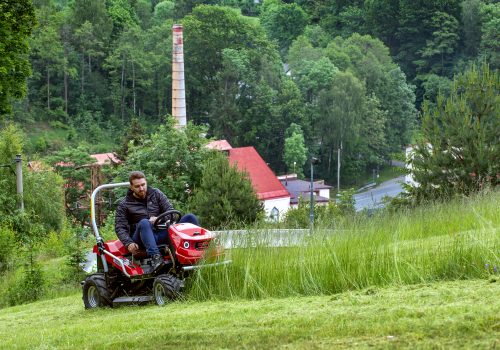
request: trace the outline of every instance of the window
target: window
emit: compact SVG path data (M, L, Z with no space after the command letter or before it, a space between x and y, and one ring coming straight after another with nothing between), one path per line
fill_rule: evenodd
M270 216L269 216L271 220L276 221L280 220L279 219L279 211L276 207L272 207L274 208L270 211Z

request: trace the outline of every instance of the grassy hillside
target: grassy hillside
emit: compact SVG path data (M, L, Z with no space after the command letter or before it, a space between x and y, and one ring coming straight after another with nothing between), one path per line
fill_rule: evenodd
M4 349L47 349L51 348L70 349L122 349L126 348L159 349L284 348L295 349L368 348L482 348L498 348L500 344L500 282L491 279L447 282L409 286L397 286L385 289L375 288L326 296L301 297L252 301L244 300L232 301L178 302L162 308L155 306L129 306L116 309L84 310L80 294L52 300L0 310L0 337Z

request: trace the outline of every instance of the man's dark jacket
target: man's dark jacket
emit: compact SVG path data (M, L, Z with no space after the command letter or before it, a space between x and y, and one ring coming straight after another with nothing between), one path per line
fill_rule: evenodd
M131 237L135 231L135 227L138 222L143 219L148 219L153 216L157 216L164 212L173 209L173 207L165 195L159 190L154 188L148 187L146 197L147 200L136 198L133 194L132 190L129 190L126 196L120 203L116 211L115 220L115 232L122 243L126 246L134 242Z

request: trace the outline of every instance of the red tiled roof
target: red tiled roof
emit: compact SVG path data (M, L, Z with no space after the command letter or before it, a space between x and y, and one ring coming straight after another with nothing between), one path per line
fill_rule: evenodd
M258 199L262 200L274 198L290 197L289 193L266 163L257 152L254 147L243 147L239 148L234 148L229 150L229 160L231 164L236 165L239 170L248 173L252 184L257 194Z
M207 148L216 150L221 151L226 151L232 149L232 147L227 140L216 140L209 142L206 146Z
M28 161L27 166L29 170L37 172L43 171L51 169L51 167L47 165L42 162L37 160L32 160L34 161Z
M93 154L89 156L93 157L98 161L96 163L100 165L111 164L117 164L121 163L121 160L117 158L115 154L113 153L103 153L99 154Z

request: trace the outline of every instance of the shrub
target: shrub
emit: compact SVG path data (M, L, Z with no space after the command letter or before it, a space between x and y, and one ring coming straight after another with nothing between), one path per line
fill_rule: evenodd
M15 305L35 301L39 299L43 296L45 288L45 282L40 265L36 262L34 253L31 246L25 254L25 262L23 267L20 271L20 277L15 279L13 284L10 287L7 292L8 303L11 305Z
M50 231L49 233L42 243L42 254L49 258L54 258L63 256L67 253L67 249L68 245L72 238L73 232L69 226L65 226L62 230L58 232L54 231Z
M77 282L81 281L84 277L85 273L82 269L81 265L86 259L86 255L88 251L88 246L85 240L89 234L85 230L79 229L74 229L66 247L66 253L67 257L65 263L66 267L64 279L67 282Z
M15 235L14 231L10 228L6 226L0 226L0 272L7 270L11 267L11 258L14 253L16 245L15 239Z
M260 218L263 210L250 181L245 174L239 172L235 166L231 166L225 156L219 153L214 152L208 160L206 164L204 174L200 185L196 190L191 204L194 212L199 216L203 225L210 228L229 227L236 224L241 225L245 225L252 224Z

